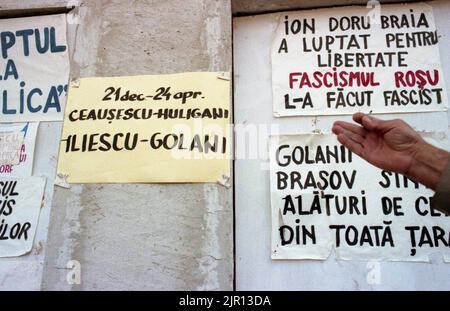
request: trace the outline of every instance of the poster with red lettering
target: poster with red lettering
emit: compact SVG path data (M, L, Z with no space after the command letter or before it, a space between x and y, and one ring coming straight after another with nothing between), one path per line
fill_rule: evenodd
M0 178L14 177L15 178L32 176L33 171L33 167L35 144L39 122L32 122L30 123L0 123Z
M275 117L302 115L331 115L352 114L356 112L391 113L434 111L446 111L448 107L447 93L439 54L439 33L436 28L432 8L423 2L414 4L359 6L279 13L272 46L272 84L274 112Z

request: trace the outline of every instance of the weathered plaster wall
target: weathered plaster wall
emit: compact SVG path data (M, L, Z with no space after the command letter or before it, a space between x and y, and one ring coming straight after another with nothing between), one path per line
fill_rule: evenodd
M35 164L37 168L44 166L50 182L40 225L41 234L36 241L43 244L38 258L34 253L17 259L7 268L0 267L0 288L42 289L47 290L159 290L232 289L233 280L232 221L232 190L216 184L186 184L164 185L157 184L89 185L73 185L69 190L53 186L57 147L61 129L60 124L42 123L37 146L39 154ZM231 71L231 9L229 0L151 1L106 1L82 0L74 11L76 15L70 18L68 32L71 51L71 77L132 75L169 73L189 71ZM18 1L1 0L0 7L1 12L25 12L67 7L78 1ZM77 260L81 265L81 284L70 285L66 280L69 260ZM46 243L47 225L51 219ZM1 285L2 279L7 279L6 285ZM28 260L34 264L25 264Z

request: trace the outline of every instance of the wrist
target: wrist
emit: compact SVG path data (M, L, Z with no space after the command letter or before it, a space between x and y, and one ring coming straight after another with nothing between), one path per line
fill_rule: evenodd
M412 150L412 154L413 162L416 164L421 163L426 159L426 155L430 153L432 146L432 145L428 143L423 139L422 138L413 146Z
M436 147L428 143L422 139L413 147L411 164L406 174L407 176L414 180L419 182L432 189L435 189L440 179L442 174L450 162L450 153Z
M428 143L422 139L412 146L410 154L411 156L411 160L408 168L406 172L405 171L405 175L413 180L418 181L421 179L419 178L421 173L424 169L424 165L423 160L425 156L426 153L427 155L427 150L429 147Z

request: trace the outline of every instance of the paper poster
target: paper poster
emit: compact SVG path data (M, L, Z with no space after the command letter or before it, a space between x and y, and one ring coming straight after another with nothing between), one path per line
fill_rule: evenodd
M0 257L10 257L19 256L28 253L32 248L34 238L38 222L43 196L45 185L45 178L41 177L29 177L24 179L0 178Z
M66 98L67 86L69 75L69 60L66 36L66 14L20 18L6 19L0 19L0 95L0 122L49 121L62 120Z
M0 162L0 179L13 177L15 178L31 176L33 169L34 153L36 137L39 124L38 122L34 122L30 123L16 123L4 124L0 123L0 159L6 159ZM2 143L2 137L9 137L8 140L12 140L12 142L5 141L5 143ZM7 160L10 157L14 159Z
M20 160L20 154L24 136L20 131L12 131L10 132L0 132L0 165L15 165L19 164Z
M70 87L59 154L58 176L72 183L185 182L216 182L230 177L230 143L229 139L230 101L230 80L221 73L209 72L182 73L182 74L80 79L78 83Z
M351 114L359 111L377 113L391 113L437 111L444 111L448 109L448 102L439 50L439 31L436 27L431 6L423 3L413 3L405 5L382 5L371 8L357 6L279 13L272 45L272 83L274 115L278 117L300 115L328 115Z
M306 134L298 135L272 136L270 142L270 178L272 217L272 259L326 259L333 249L337 258L347 260L427 261L432 253L440 254L447 262L450 257L450 218L430 207L430 202L433 192L418 183L412 181L401 175L378 169L360 158L338 143L336 137L331 134ZM442 134L427 134L423 137L436 146L448 145L446 136Z

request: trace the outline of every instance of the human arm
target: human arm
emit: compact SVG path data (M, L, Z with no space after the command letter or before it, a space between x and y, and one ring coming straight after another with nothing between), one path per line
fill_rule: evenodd
M332 130L339 142L370 163L382 169L402 174L434 190L438 191L435 196L436 201L440 201L439 205L446 204L446 214L450 209L450 175L450 167L450 153L428 143L413 129L405 122L399 119L386 121L361 113L355 113L352 119L360 125L347 122L339 121L334 123Z

